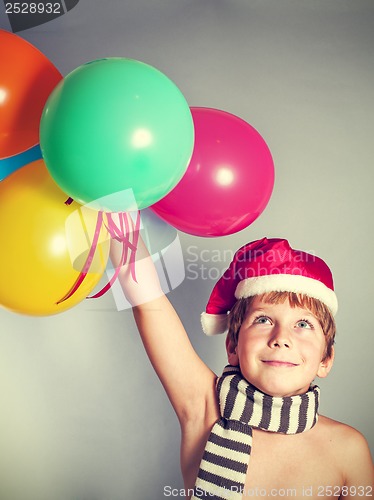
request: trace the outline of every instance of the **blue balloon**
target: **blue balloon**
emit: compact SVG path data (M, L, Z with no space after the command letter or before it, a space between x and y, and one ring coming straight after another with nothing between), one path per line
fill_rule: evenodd
M9 175L23 166L28 164L34 161L42 158L41 150L39 145L37 145L17 155L12 156L4 159L0 159L0 181L7 177Z

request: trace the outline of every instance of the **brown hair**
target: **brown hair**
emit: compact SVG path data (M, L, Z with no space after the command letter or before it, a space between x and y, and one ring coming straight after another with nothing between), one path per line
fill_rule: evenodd
M299 294L292 292L270 292L261 295L240 299L235 303L228 316L228 337L236 345L238 341L239 330L255 297L259 297L261 301L271 304L275 304L284 303L287 299L291 307L300 307L309 310L317 319L321 326L325 336L326 344L323 361L331 357L335 338L336 328L334 319L329 309L325 304L318 300L303 294Z

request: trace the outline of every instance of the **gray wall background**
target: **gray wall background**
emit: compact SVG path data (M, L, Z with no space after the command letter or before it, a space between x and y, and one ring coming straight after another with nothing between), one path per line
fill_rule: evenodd
M316 252L332 266L340 303L335 367L327 379L322 381L322 413L360 429L374 450L373 408L373 221L373 69L374 3L370 0L139 0L134 2L82 0L71 12L47 24L19 33L46 54L64 75L88 60L109 56L129 57L149 63L164 72L179 86L191 106L215 107L236 114L251 123L265 138L273 154L276 170L275 190L266 211L252 226L233 236L217 239L206 239L180 234L186 265L186 279L170 296L203 360L219 373L225 362L224 338L205 338L200 331L200 314L214 283L200 267L198 280L191 271L191 253L202 255L198 265L224 270L229 250L263 236L288 238L294 247ZM138 500L163 498L163 486L183 487L179 467L179 427L170 405L143 351L130 311L118 312L110 293L95 302L87 301L56 317L30 318L0 310L0 499L5 500ZM202 262L216 251L222 252L222 263ZM0 6L1 28L10 29L2 2Z

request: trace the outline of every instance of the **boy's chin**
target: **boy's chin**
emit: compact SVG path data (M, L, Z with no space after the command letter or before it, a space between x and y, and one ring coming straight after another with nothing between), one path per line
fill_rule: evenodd
M300 395L305 393L310 389L310 384L304 385L301 387L293 384L287 383L282 383L279 380L266 382L257 380L249 376L247 377L242 371L242 374L250 384L263 393L273 397L286 397Z

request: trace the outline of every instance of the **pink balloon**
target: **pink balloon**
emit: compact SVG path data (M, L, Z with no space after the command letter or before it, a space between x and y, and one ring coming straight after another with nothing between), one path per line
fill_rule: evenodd
M157 215L181 231L198 236L211 237L228 235L240 231L252 223L264 210L270 198L274 183L274 167L270 151L260 134L249 124L235 115L219 110L207 108L191 108L195 129L195 144L193 154L185 175L171 192L151 207Z

